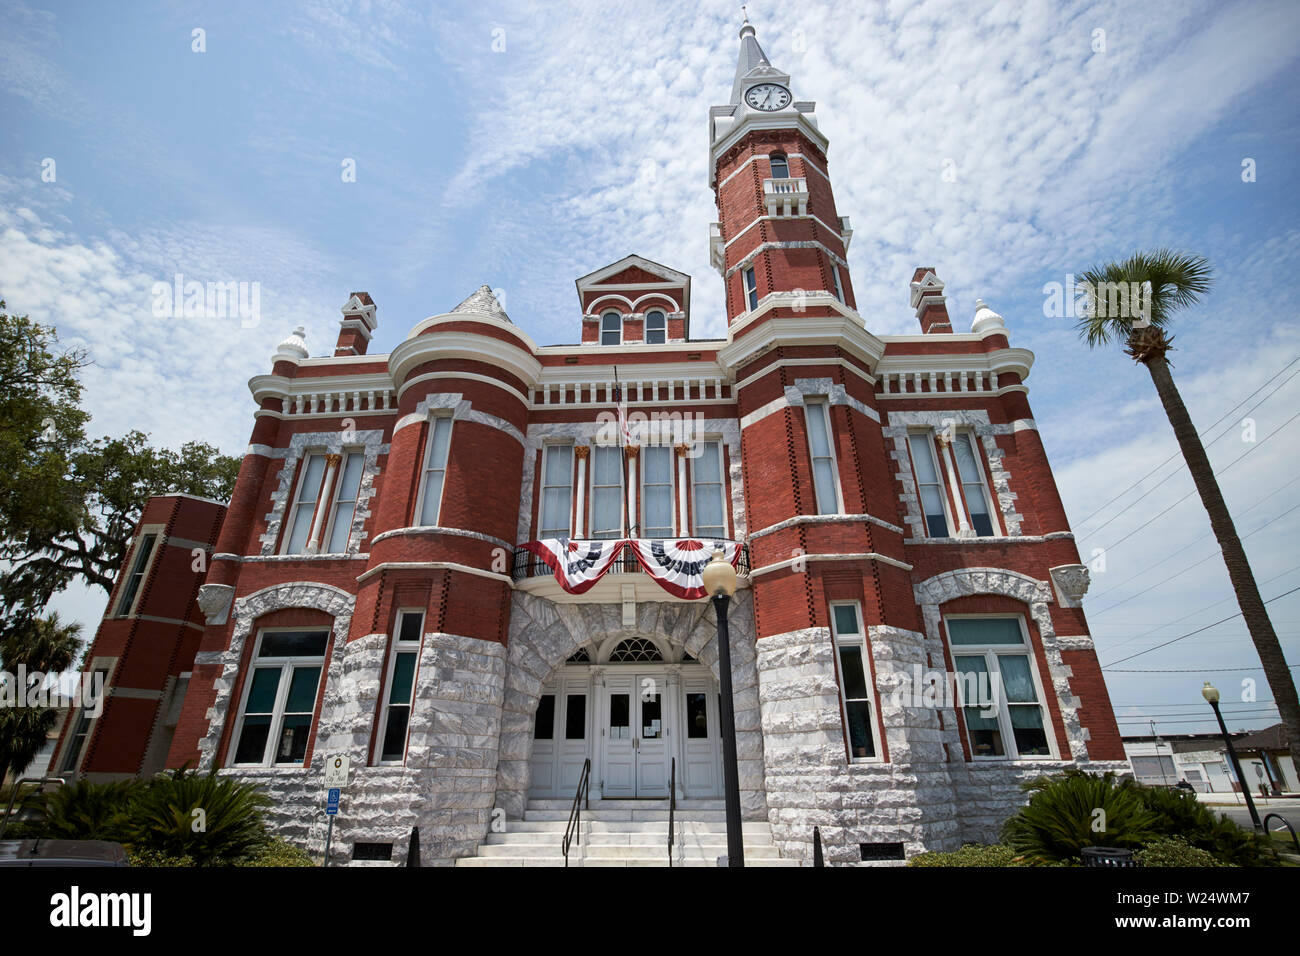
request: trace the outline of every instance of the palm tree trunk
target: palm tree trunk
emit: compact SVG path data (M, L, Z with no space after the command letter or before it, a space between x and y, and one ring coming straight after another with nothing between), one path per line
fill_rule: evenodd
M1204 448L1173 380L1167 360L1161 351L1144 359L1174 432L1220 547L1238 603L1256 649L1288 738L1291 755L1296 768L1300 773L1300 706L1295 685L1246 556ZM1250 785L1243 779L1242 787Z

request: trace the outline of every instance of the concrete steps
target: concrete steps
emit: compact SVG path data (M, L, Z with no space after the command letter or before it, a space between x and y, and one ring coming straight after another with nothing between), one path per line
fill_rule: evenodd
M583 810L579 838L570 845L569 867L668 867L668 801L635 801L597 800ZM512 866L565 866L561 848L571 805L569 801L531 800L522 821L507 821L505 832L489 834L474 856L458 859L457 867ZM726 854L725 812L720 801L682 801L676 810L673 866L717 866L717 858ZM746 820L742 827L747 866L799 866L799 861L782 859L772 841L770 823Z

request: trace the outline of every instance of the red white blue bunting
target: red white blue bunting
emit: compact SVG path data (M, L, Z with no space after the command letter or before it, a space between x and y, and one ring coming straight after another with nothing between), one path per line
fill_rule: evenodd
M677 539L574 540L559 538L529 542L522 545L551 568L558 583L569 593L582 594L591 588L613 565L624 547L630 547L642 569L670 594L689 601L707 596L701 575L717 546L722 548L726 559L735 567L740 558L741 546L738 542L725 540Z

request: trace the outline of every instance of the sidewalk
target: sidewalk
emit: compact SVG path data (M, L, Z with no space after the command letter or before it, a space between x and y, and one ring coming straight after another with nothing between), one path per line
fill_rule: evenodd
M1245 806L1244 796L1239 792L1196 792L1197 800L1208 805L1225 806ZM1300 794L1289 793L1278 797L1272 796L1264 797L1256 793L1252 793L1252 799L1257 807L1262 808L1266 806L1281 809L1295 809L1300 808Z

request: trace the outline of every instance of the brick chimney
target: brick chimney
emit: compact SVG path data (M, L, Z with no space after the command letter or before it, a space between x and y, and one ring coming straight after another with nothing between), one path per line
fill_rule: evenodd
M936 275L933 267L917 267L910 285L910 304L915 309L923 334L952 334L952 328L946 307L946 299L943 294L944 284Z
M350 299L342 308L342 318L334 356L362 355L366 354L369 342L377 325L376 308L368 292L352 292Z

